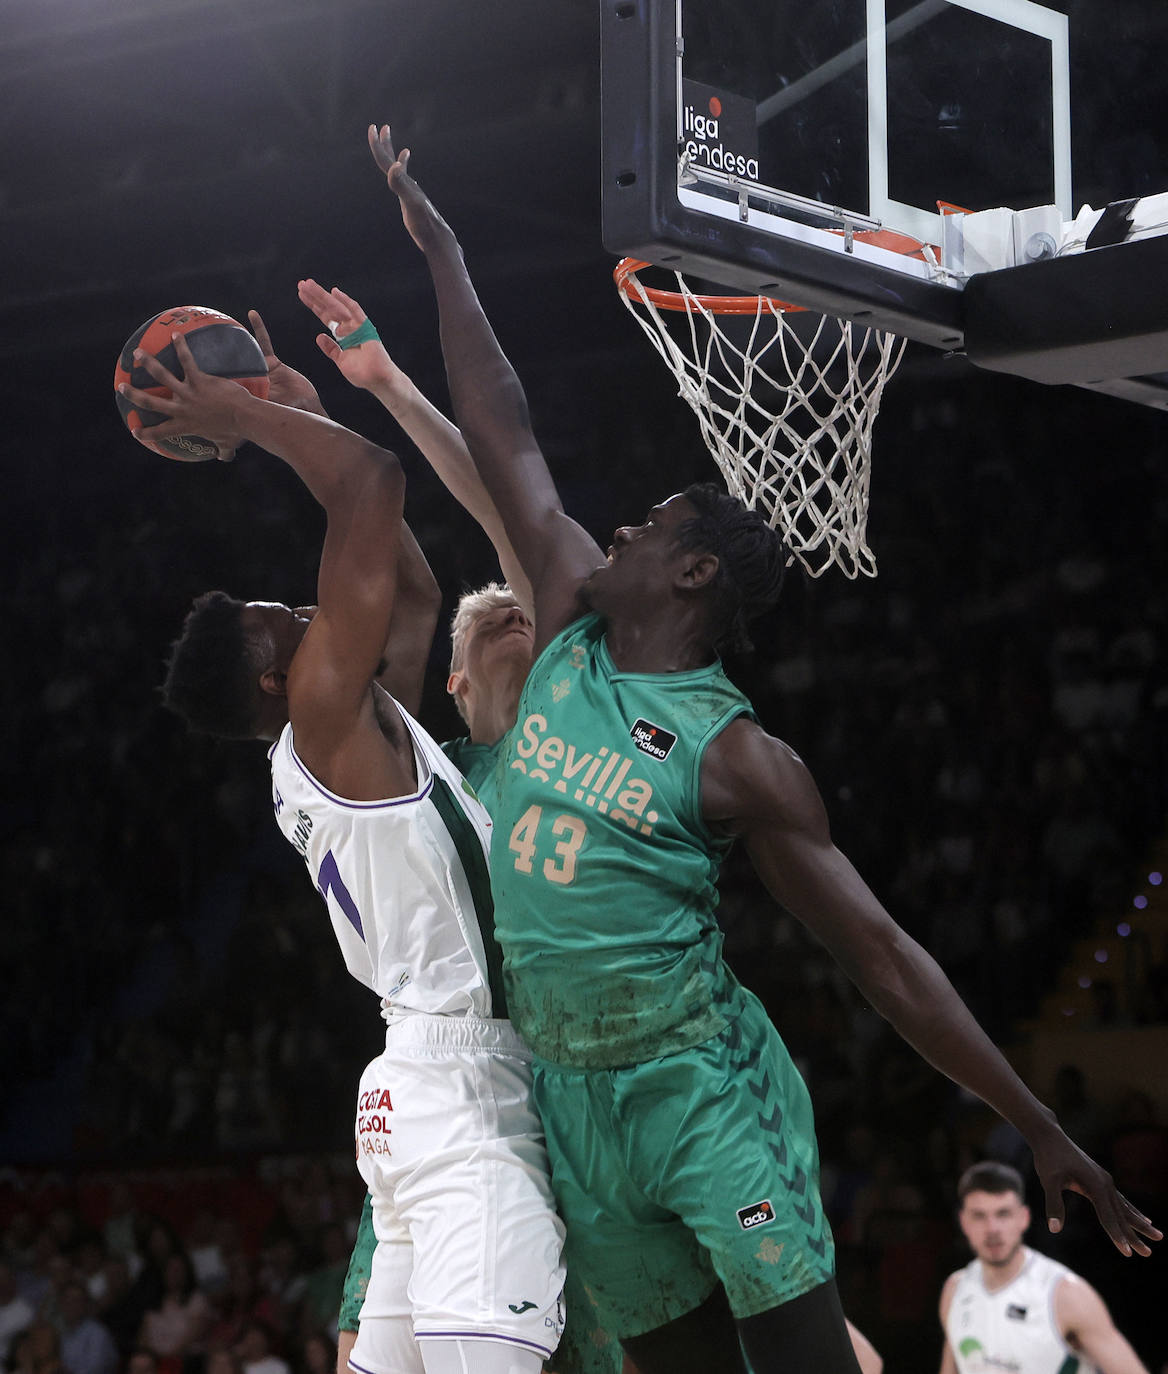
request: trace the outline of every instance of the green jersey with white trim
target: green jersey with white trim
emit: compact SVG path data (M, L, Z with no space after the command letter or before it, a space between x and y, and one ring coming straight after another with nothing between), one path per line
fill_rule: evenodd
M608 654L601 617L591 615L570 625L547 646L531 669L497 774L491 873L512 1020L539 1057L551 1063L583 1068L610 1068L655 1058L702 1042L723 1028L733 1013L740 988L721 958L722 936L715 919L717 875L730 842L712 834L701 817L700 773L706 747L733 719L754 713L747 699L727 680L719 663L687 672L648 674L620 672Z

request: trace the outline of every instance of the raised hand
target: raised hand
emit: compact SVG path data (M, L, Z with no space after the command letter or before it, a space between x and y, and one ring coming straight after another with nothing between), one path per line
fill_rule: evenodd
M256 339L260 346L268 367L269 385L269 399L275 403L328 417L315 387L305 376L281 361L275 354L268 331L258 311L249 309L248 318Z
M1060 1130L1051 1140L1034 1150L1035 1168L1044 1189L1048 1227L1054 1233L1061 1231L1065 1217L1064 1191L1069 1190L1085 1197L1091 1202L1101 1225L1117 1249L1127 1257L1134 1253L1147 1257L1152 1253L1144 1238L1156 1241L1162 1240L1162 1232L1118 1192L1109 1173L1083 1152Z
M168 397L159 396L123 383L118 389L137 406L167 415L167 420L135 431L135 437L143 443L197 433L215 446L219 461L231 461L241 441L241 408L255 400L237 381L204 373L197 365L185 337L175 332L173 339L176 355L185 375L181 381L151 355L135 349L134 360L172 394Z
M410 150L403 148L400 153L395 153L389 125L376 126L371 124L368 129L368 142L375 161L380 170L385 173L388 185L399 199L405 226L419 248L425 252L436 236L450 233L450 229L408 171Z
M351 384L380 394L387 389L391 392L404 381L403 375L393 362L379 338L374 337L345 349L337 340L343 340L366 324L367 318L360 304L337 287L328 292L311 278L298 282L298 297L316 316L329 332L317 335L316 344Z

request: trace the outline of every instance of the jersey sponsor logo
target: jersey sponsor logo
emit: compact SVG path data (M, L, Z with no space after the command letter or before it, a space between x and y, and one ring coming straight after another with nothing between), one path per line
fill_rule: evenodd
M1006 1318L1014 1320L1025 1321L1028 1309L1024 1306L1016 1304L1008 1304L1006 1311Z
M392 1136L391 1118L389 1114L394 1110L388 1089L374 1088L361 1093L358 1098L356 1122L356 1135L358 1155L373 1156L388 1156L393 1154L387 1137Z
M509 765L536 781L550 783L554 791L573 796L575 800L646 836L651 835L660 815L648 805L653 800L653 786L644 779L632 774L637 761L601 745L593 752L578 749L575 744L548 732L548 721L542 714L533 713L524 720L515 744L515 756Z
M991 1354L980 1341L972 1337L967 1337L960 1341L957 1350L966 1368L973 1374L1022 1374L1024 1366L1018 1359L1006 1354Z
M638 749L642 752L659 761L665 761L677 741L676 735L642 718L637 718L630 731L630 735Z
M775 1213L770 1200L763 1200L738 1210L736 1215L743 1230L750 1230L769 1223L775 1220Z

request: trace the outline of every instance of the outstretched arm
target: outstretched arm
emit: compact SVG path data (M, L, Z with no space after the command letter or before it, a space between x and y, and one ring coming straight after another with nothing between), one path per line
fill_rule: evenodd
M757 872L773 896L818 937L870 1003L934 1067L981 1098L1020 1131L1030 1144L1045 1193L1049 1229L1060 1231L1064 1217L1063 1191L1069 1189L1089 1197L1106 1232L1122 1253L1151 1253L1142 1236L1160 1240L1160 1232L1117 1192L1109 1175L1066 1137L1053 1114L1035 1098L974 1019L936 962L894 922L846 858L833 844L823 804L808 770L790 749L744 717L728 727L709 748L702 772L703 814L708 822L742 836Z
M499 345L481 307L453 233L406 170L410 152L394 153L388 126L368 130L373 155L400 203L406 227L426 258L433 279L439 311L441 339L455 418L485 485L503 518L508 536L534 592L538 650L582 610L578 592L581 581L605 560L595 541L566 513L531 428L526 398L518 378Z
M335 286L330 292L310 278L297 283L299 298L331 332L318 334L316 344L351 384L370 391L391 413L457 501L473 517L493 543L503 576L527 615L533 616L532 591L515 555L502 520L481 479L459 430L430 402L390 356L379 338L371 338L357 347L342 347L344 339L367 324L367 316L359 303Z
M1055 1319L1064 1339L1077 1351L1081 1351L1092 1363L1107 1374L1148 1374L1148 1370L1130 1344L1115 1326L1106 1305L1094 1288L1077 1276L1067 1276L1060 1281L1055 1293Z
M181 382L154 359L141 354L135 357L172 396L151 398L128 387L128 397L168 416L164 422L141 432L145 439L200 432L226 453L244 439L259 444L291 466L327 513L327 528L318 576L318 608L293 656L285 686L299 755L322 784L353 801L400 795L413 786L412 763L406 750L393 748L383 735L374 709L371 686L387 636L396 587L404 482L396 457L320 415L259 400L230 380L207 375L199 369L183 337L175 335L176 354L184 374Z
M408 526L403 521L398 554L398 579L394 605L376 681L412 714L417 714L421 703L425 674L441 608L442 594L424 554ZM307 378L276 356L269 333L259 311L249 310L248 318L269 370L269 399L278 404L300 409L328 418L316 389ZM355 359L364 349L350 349Z

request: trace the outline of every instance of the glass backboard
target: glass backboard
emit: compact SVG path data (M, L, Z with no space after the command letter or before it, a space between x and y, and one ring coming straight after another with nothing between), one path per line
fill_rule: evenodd
M950 351L967 346L966 288L973 273L941 251L948 229L937 202L972 213L1050 208L1042 230L1073 222L1082 208L1168 193L1168 114L1161 94L1168 55L1168 5L1159 0L651 0L602 0L603 231L609 249L737 290L755 292L890 330ZM1124 266L1106 272L1096 320L1089 286L1077 322L1088 348L1096 332L1122 330L1128 303L1140 310L1140 328L1147 334L1147 304L1134 280L1126 303ZM1037 321L1032 349L1067 332L1056 307L1076 269L1060 264L1048 293L1036 268L1018 309L1041 316L1050 295L1051 319ZM1143 250L1140 276L1159 267L1165 244ZM1149 373L1165 370L1158 344L1148 348ZM1076 375L1059 378L1092 385L1099 378Z

